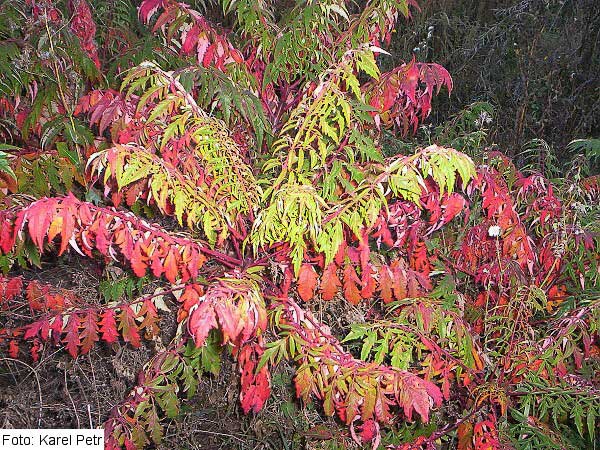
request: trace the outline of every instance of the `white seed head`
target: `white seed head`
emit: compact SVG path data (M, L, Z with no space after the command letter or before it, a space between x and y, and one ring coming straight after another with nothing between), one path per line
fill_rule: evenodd
M499 237L501 232L501 228L497 225L492 225L494 226L490 226L488 230L488 235L491 237Z

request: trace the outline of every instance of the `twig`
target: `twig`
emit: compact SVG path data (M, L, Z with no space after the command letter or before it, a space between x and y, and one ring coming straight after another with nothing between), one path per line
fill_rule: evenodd
M242 439L234 435L225 433L215 432L216 431L202 430L196 429L189 432L194 433L200 433L213 435L226 437L234 439L239 442L244 443L246 442Z
M89 352L87 355L91 370L94 389L94 391L97 407L98 422L101 422L100 411L101 411L99 398L98 393L97 384L93 362L92 358L91 357ZM90 423L91 421L91 416L90 418Z
M68 388L67 375L66 370L65 368L64 373L65 390L69 398L73 407L73 408L77 422L77 428L81 428L80 420L79 419L77 409L74 401L72 397Z

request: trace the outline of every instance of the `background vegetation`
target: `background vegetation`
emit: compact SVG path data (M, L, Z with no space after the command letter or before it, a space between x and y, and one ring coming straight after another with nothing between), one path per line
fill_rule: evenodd
M511 156L517 155L531 139L543 139L557 154L566 159L574 155L562 151L572 139L598 137L598 70L600 21L598 17L598 5L592 1L479 1L452 0L424 2L421 13L415 15L412 22L400 28L393 41L394 53L405 55L414 52L418 60L433 60L447 68L457 81L451 98L438 100L433 122L441 122L473 102L489 101L495 107L494 123L490 127L490 140Z

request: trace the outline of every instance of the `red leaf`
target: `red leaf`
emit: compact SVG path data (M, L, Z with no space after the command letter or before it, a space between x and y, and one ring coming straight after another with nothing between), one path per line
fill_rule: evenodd
M371 419L364 422L359 428L360 429L359 434L362 443L371 441L379 436L379 424L374 420ZM377 442L373 444L373 448L377 448L379 443L378 439Z
M445 85L450 92L452 88L452 79L444 68L436 64L415 63L414 57L411 62L394 69L389 72L381 74L378 81L369 82L363 86L370 105L376 110L371 113L375 120L375 125L380 128L381 123L388 127L395 126L401 128L402 133L406 134L412 126L413 132L417 129L419 122L425 119L430 114L432 96L438 93L441 87Z
M163 264L161 257L161 255L155 251L152 256L152 260L151 267L152 273L156 278L160 277L165 270Z
M245 318L241 315L246 312L248 308L243 308L243 312L234 306L232 298L221 298L214 306L215 312L217 314L220 325L224 343L231 342L236 343L245 323Z
M3 293L4 300L10 300L20 294L23 288L23 283L21 277L16 277L9 279L5 286L4 291L4 295Z
M41 347L41 343L39 339L35 339L30 350L30 353L32 358L34 362L38 362L39 360L39 351Z
M24 217L28 222L28 228L29 234L34 244L41 250L43 249L44 240L50 225L55 202L51 202L48 206L43 203L35 203L27 210L25 210L18 215L24 215Z
M245 414L251 411L258 412L262 409L266 401L270 395L270 375L267 366L263 366L258 372L255 371L259 358L263 352L262 346L257 345L243 345L238 354L238 362L241 374L241 382L240 399L242 408Z
M205 342L210 330L217 327L216 313L215 312L212 304L208 301L200 301L196 308L192 308L190 316L188 320L188 331L193 336L196 347L201 347Z
M14 226L12 222L6 220L3 224L0 220L0 250L5 254L11 250L15 243L16 233L14 233Z
M341 266L345 259L345 258L347 247L346 241L342 241L338 248L338 250L335 257L335 261L338 266Z
M65 334L63 341L66 345L66 348L73 358L76 358L78 354L80 343L79 330L80 324L80 320L77 314L71 314L68 321L63 330Z
M102 215L100 215L91 228L95 230L95 242L97 250L103 255L108 255L111 242L108 232L108 226L107 228L106 218Z
M298 277L298 292L303 301L307 301L313 298L315 289L317 284L317 276L316 272L313 267L309 264L303 264L300 269Z
M209 46L204 54L202 61L203 66L205 67L209 67L212 61L214 53L216 48L215 44L211 44L213 45L209 45Z
M466 206L466 202L464 198L460 195L456 193L452 193L450 196L445 199L442 203L442 207L443 211L442 220L443 224L447 223L459 214Z
M102 334L102 339L109 344L118 341L118 336L117 325L115 320L114 309L107 309L102 313L102 317L99 324L100 326L100 331Z
M83 323L83 327L81 335L82 340L81 349L82 354L88 353L90 350L99 339L98 332L97 315L95 311L89 310L86 315L82 322Z
M50 335L50 331L51 327L50 326L49 320L50 319L46 318L43 320L41 320L40 334L40 338L44 341L48 340Z
M199 34L200 30L198 26L193 25L191 29L186 32L184 36L183 42L181 49L181 53L184 55L189 55L198 41Z
M26 330L24 334L23 339L27 340L37 336L39 333L42 327L42 322L45 320L41 320L37 321L30 324L26 327ZM46 321L47 323L47 318Z
M240 394L241 405L244 413L248 413L251 410L256 413L260 411L263 407L270 394L270 375L263 367L256 376L253 384L247 387L245 391L241 391Z
M341 282L337 274L337 270L338 268L336 264L332 262L327 267L322 274L320 287L322 294L322 298L327 301L332 300L340 287L342 286Z
M52 334L52 339L53 341L57 346L60 342L60 337L62 333L63 325L63 317L62 315L58 315L54 317L54 318L51 325L50 326L50 330Z
M370 249L368 239L369 239L368 234L364 229L361 235L358 247L360 263L361 263L361 268L363 268L369 263L370 255Z
M139 16L142 22L148 23L153 15L158 10L159 6L162 6L162 0L144 0L141 4L139 8Z

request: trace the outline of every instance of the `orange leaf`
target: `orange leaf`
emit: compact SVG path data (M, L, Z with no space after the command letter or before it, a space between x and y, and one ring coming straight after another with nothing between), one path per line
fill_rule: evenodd
M178 273L178 265L179 253L175 249L171 249L168 253L164 260L163 265L164 263L165 276L168 281L172 283L176 281Z
M43 310L46 306L45 302L45 298L49 293L47 286L42 286L35 281L31 281L28 285L26 289L26 297L28 301L30 307L35 311L39 311Z
M146 337L156 335L160 332L158 325L159 319L156 307L151 299L147 298L143 303L138 314L138 317L143 317L143 320L139 327L144 330Z
M337 274L337 265L332 262L327 267L324 271L321 280L321 285L322 299L328 301L333 299L338 290L342 285L339 278Z
M361 273L362 278L361 282L362 288L361 293L362 297L366 299L372 297L376 287L376 284L374 276L375 272L371 264L367 263L363 268L362 275Z
M360 302L362 298L359 290L357 284L359 284L360 280L354 268L351 264L347 264L344 270L344 296L351 304L356 305Z
M393 274L392 282L392 286L393 290L396 300L402 300L407 297L407 281L406 272L402 266L404 265L398 260L396 260L391 263L392 276Z
M51 223L48 232L48 242L52 242L57 235L61 233L62 228L63 224L63 218L60 216L56 216Z
M81 349L81 353L84 354L90 351L90 350L99 339L98 335L97 314L93 311L88 311L83 321L83 327L81 335L82 340Z
M6 188L6 189L12 193L13 193L17 192L18 188L16 180L13 177L6 173L0 172L0 189Z
M17 341L15 340L10 340L9 343L9 348L8 353L11 358L16 359L18 358L19 351L19 347Z
M316 272L313 267L309 264L303 264L300 269L298 279L298 292L302 300L307 301L313 298L315 289L317 284L317 276Z
M125 341L131 343L134 347L138 348L140 345L140 337L136 322L135 321L135 314L129 305L123 306L118 318L119 318L119 328Z
M137 200L147 187L147 182L144 178L130 185L127 189L125 195L125 201L128 206L132 206Z
M430 264L428 258L426 245L423 240L418 240L415 244L412 249L410 256L410 263L411 267L417 271L422 273L428 277L430 270Z
M140 277L140 278L145 276L147 267L146 261L146 257L142 253L142 249L141 245L143 241L138 241L135 245L130 259L130 263L133 270L136 276Z
M459 425L457 432L457 437L458 441L457 446L457 450L473 450L473 423L466 421Z
M415 298L421 296L421 290L420 290L418 281L416 277L416 272L412 271L409 271L407 278L407 283L408 297Z
M385 304L387 304L393 301L392 290L393 283L392 279L392 275L387 265L380 266L379 275L379 282L381 293L381 297Z

